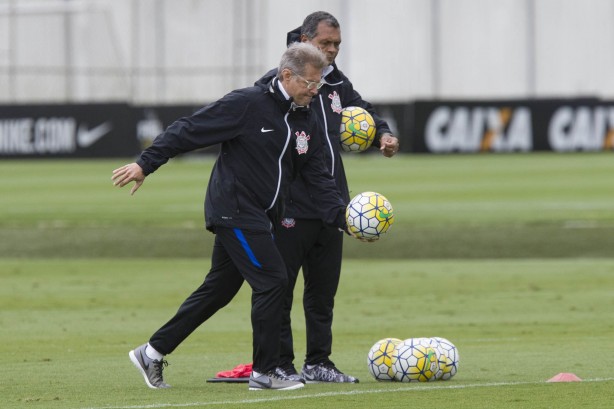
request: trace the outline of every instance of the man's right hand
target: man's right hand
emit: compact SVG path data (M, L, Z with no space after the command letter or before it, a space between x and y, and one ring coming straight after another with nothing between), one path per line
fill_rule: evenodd
M123 187L129 183L135 180L135 184L132 188L130 192L132 196L139 188L143 183L145 179L145 176L141 167L136 163L130 163L114 170L112 176L113 186Z

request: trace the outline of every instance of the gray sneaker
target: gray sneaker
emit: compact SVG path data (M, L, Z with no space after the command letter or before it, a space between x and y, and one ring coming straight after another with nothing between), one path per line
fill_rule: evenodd
M296 382L306 383L306 382L302 375L298 374L296 370L292 364L288 366L275 368L275 373L282 379L290 380Z
M130 359L143 376L148 387L153 389L164 388L169 388L172 387L163 381L163 367L168 365L167 361L163 360L152 360L146 355L145 351L147 344L144 344L139 347L129 352Z
M304 365L302 369L302 375L307 383L331 382L332 383L357 383L359 382L358 378L345 374L340 371L331 363L321 363L316 365Z
M249 390L253 391L270 389L273 390L292 390L302 388L304 387L304 383L281 378L274 370L265 374L254 376L254 372L250 375L249 386Z

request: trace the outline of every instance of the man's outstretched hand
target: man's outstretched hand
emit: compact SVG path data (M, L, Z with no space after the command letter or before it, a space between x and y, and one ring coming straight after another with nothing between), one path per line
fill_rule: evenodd
M112 180L114 186L123 187L133 181L135 181L135 185L132 188L130 192L132 196L140 187L144 182L145 176L141 167L136 163L132 163L123 166L114 170L113 171Z

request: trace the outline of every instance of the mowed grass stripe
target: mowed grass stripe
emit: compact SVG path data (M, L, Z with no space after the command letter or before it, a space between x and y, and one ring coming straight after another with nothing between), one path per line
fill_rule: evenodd
M395 224L381 241L368 246L353 240L346 240L346 258L536 258L611 257L614 246L614 191L611 180L614 164L611 153L569 154L460 155L402 155L389 159L374 155L347 155L344 160L352 194L372 189L383 194L394 204ZM0 174L11 176L0 179L0 257L82 257L209 257L214 236L204 230L203 201L207 182L214 158L207 157L196 160L175 159L151 176L135 196L130 196L128 189L119 190L111 185L111 170L130 159L89 161L76 160L0 161Z
M279 396L256 399L247 399L206 402L167 403L140 405L88 407L80 409L147 409L170 408L239 405L245 405L271 402L290 401L305 399L317 399L341 396L347 396L371 394L384 394L429 391L459 389L486 388L495 388L500 387L544 384L546 382L494 382L492 383L468 384L411 384L411 386L399 387L388 389L373 389L329 392L312 394L295 395L288 391L280 391L272 392L281 396ZM587 383L602 382L609 382L614 381L614 378L598 378L594 379L585 379L581 381Z
M377 383L367 372L366 355L373 343L385 337L441 336L453 341L460 351L459 373L448 383L433 383L424 387L503 383L509 387L425 390L419 398L407 393L345 395L291 401L295 409L328 403L336 409L377 408L385 401L387 408L404 407L415 399L423 399L435 406L453 405L460 409L526 407L576 408L589 403L592 408L608 407L614 398L614 389L609 382L579 382L562 385L542 383L559 372L572 372L584 379L609 379L612 375L607 353L613 347L614 325L610 317L614 307L614 259L484 260L345 260L335 308L333 360L341 370L361 378L359 385L311 385L293 395L255 395L244 385L224 385L204 383L218 372L249 361L251 355L250 290L245 285L234 300L189 337L169 358L164 378L174 387L164 391L150 391L128 358L128 351L146 341L150 335L173 315L177 307L202 280L208 269L208 259L83 259L0 259L0 320L3 330L2 354L4 361L3 408L67 409L110 406L131 406L238 401L264 398L335 393L340 391L397 389L401 383ZM305 351L305 325L301 299L302 283L298 280L292 319L297 358L295 363L300 367ZM251 408L286 409L289 401L250 403ZM230 402L225 407L241 407Z

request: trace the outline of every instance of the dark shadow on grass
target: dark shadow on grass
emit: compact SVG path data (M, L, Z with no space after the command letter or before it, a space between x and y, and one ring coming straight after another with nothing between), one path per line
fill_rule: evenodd
M408 259L457 259L609 257L614 255L614 227L571 228L559 225L517 225L492 227L477 226L413 227L397 226L375 243L365 243L346 237L345 244L345 258ZM93 228L76 227L54 228L0 228L0 257L35 258L118 258L134 257L153 258L193 258L210 257L214 235L203 229L148 227L121 228L117 227Z

